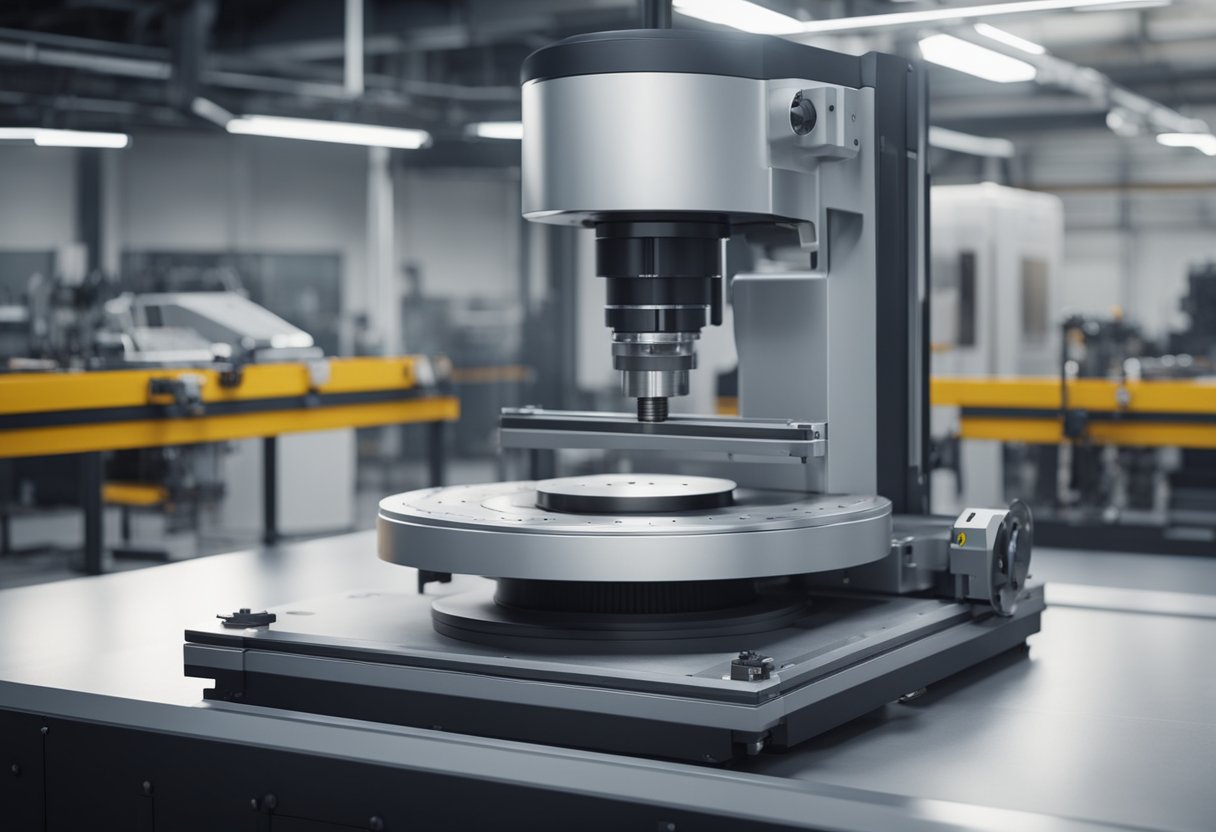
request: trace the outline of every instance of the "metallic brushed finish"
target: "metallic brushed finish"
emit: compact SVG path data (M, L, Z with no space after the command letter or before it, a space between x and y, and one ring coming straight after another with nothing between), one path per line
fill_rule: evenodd
M770 81L687 73L621 73L534 80L523 85L522 212L530 220L576 224L597 215L618 212L696 212L777 217L799 220L815 218L813 182L790 187L789 177L806 176L816 164L809 156L775 166L769 149L773 141L802 143L788 122L789 101L800 88L825 86L806 80Z
M495 577L585 581L666 581L728 579L801 574L861 565L883 557L890 548L890 502L878 496L804 494L737 489L733 506L694 512L649 515L556 513L537 508L536 483L526 481L419 490L382 499L378 519L379 555L383 560L428 570Z
M536 483L537 507L559 512L632 513L678 512L727 506L733 503L734 481L720 478L669 474L600 474L550 479Z

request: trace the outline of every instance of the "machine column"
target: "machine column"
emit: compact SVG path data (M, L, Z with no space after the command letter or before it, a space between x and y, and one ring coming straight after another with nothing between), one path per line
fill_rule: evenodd
M428 432L427 451L429 487L439 487L445 485L446 473L446 455L445 451L446 431L446 423L442 421L429 422L427 428Z
M277 436L268 436L263 439L263 542L267 545L273 545L279 542L279 535L277 511Z
M101 452L80 454L80 501L83 514L83 567L86 574L99 575L103 570L102 560L103 542L102 515L103 459Z

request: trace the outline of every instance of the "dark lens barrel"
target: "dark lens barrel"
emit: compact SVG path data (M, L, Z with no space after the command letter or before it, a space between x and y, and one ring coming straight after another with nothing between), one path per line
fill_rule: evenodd
M597 226L597 272L599 276L612 278L647 277L713 277L721 274L721 241L729 232L715 224L689 223L602 223Z
M632 221L599 223L596 227L597 275L608 278L606 324L616 332L697 332L710 323L710 310L716 306L715 291L719 291L723 265L721 241L729 235L729 226L718 222Z

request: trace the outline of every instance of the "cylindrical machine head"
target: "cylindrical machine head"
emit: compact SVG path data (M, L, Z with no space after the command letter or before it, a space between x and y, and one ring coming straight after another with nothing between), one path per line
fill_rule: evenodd
M733 224L795 225L811 221L816 213L814 181L809 177L818 157L842 158L857 153L856 113L845 119L844 90L862 86L859 60L767 36L659 29L599 33L569 38L540 50L526 59L523 70L522 212L530 220L592 227L596 230L597 274L609 280L605 322L613 331L613 364L622 374L622 392L638 400L639 419L657 421L665 418L667 397L688 394L689 373L696 365L695 344L703 327L722 322L723 250ZM803 94L805 85L818 85L812 95Z
M728 214L744 205L732 190L740 184L725 174L750 154L760 161L766 125L755 123L755 83L718 74L691 75L661 61L671 43L708 58L718 41L671 30L642 30L569 38L530 56L524 67L523 213L531 220L589 225L596 229L596 274L608 280L605 322L613 331L613 365L621 373L623 394L637 399L639 420L660 422L666 418L668 397L688 395L690 371L696 366L695 342L704 326L721 322L723 241L730 235ZM749 40L728 36L727 43L746 49Z

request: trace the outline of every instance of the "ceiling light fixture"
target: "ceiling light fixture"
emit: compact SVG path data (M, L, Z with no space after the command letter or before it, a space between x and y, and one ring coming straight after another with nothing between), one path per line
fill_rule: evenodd
M975 156L999 158L1012 158L1015 153L1015 145L1009 139L978 136L931 125L928 129L928 141L931 146Z
M1108 128L1117 135L1125 138L1139 135L1143 130L1143 125L1139 117L1127 110L1119 107L1114 107L1106 114L1105 121Z
M803 21L746 0L674 0L673 6L676 11L686 16L752 33L777 35L796 34L802 31Z
M1171 147L1188 147L1196 149L1209 156L1216 156L1216 135L1209 133L1160 133L1156 138L1159 144Z
M985 37L1026 53L1034 55L1042 55L1046 53L1046 49L1042 46L994 26L984 23L977 23L973 26L977 33Z
M122 133L53 129L34 128L0 128L0 140L31 141L37 146L48 147L76 147L118 149L126 147L129 143L129 135Z
M220 127L226 127L229 122L235 118L233 114L214 102L204 97L195 97L191 103L191 111L196 115Z
M750 32L783 35L828 33L997 16L1090 8L1115 9L1127 7L1135 8L1147 2L1167 4L1173 0L1025 0L969 6L932 8L912 11L806 21L801 21L746 0L675 0L674 9L684 15Z
M345 144L403 149L418 149L429 144L432 137L426 130L366 124L259 115L247 115L231 119L225 126L229 133Z
M987 80L999 83L1008 83L1034 80L1037 74L1036 67L1026 62L950 35L938 34L923 38L919 43L922 55L926 61Z
M1174 0L1117 0L1113 3L1104 3L1085 7L1078 10L1085 12L1102 12L1120 10L1135 10L1161 7L1170 5Z
M470 125L469 129L472 134L480 138L507 140L521 140L523 136L523 127L522 122L501 121L503 122L481 122Z

